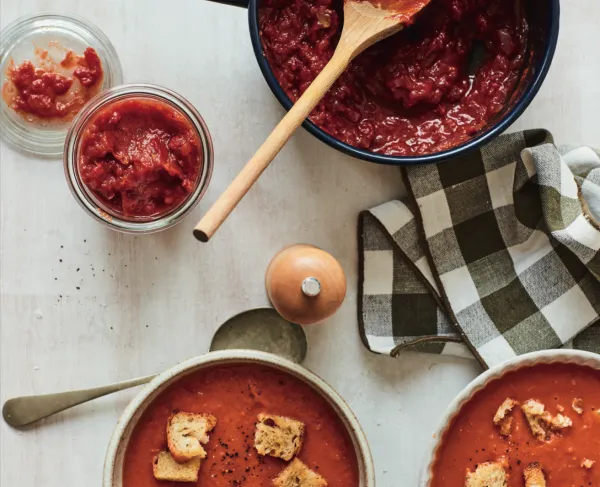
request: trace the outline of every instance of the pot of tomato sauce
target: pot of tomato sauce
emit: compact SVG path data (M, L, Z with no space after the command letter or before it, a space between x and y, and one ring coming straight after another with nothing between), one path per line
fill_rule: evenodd
M303 125L315 137L341 152L371 162L395 165L438 163L478 148L506 130L527 108L539 90L551 65L558 38L560 10L559 0L434 0L416 19L414 23L396 35L375 45L357 57ZM284 108L290 108L330 59L336 47L343 22L343 0L213 0L221 3L248 8L250 35L257 61L270 88Z

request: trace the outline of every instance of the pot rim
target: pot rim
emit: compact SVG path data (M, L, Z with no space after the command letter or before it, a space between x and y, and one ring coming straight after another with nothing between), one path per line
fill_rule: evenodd
M539 91L546 77L552 63L558 42L560 19L560 0L549 0L550 17L551 21L549 32L549 37L541 64L535 75L512 108L497 122L477 136L460 145L444 151L420 156L391 156L360 149L340 141L327 133L311 121L307 119L302 125L306 130L318 139L333 148L347 155L373 163L388 165L407 166L440 163L477 149L490 142L509 128L523 113L533 100ZM289 111L293 104L280 86L271 68L263 51L258 20L258 0L248 0L248 16L251 41L256 58L262 73L272 92L285 110Z
M473 396L495 380L502 378L506 374L524 368L541 364L564 363L591 367L600 371L600 355L590 352L567 349L558 349L556 350L545 350L526 354L510 360L494 367L480 375L472 381L457 395L444 412L439 423L432 436L427 452L427 456L422 469L418 487L428 487L430 483L438 449L442 443L443 438L455 417L459 414L463 407Z
M124 438L135 426L145 410L164 389L186 375L207 367L230 363L256 363L276 368L290 374L306 383L330 403L345 426L353 442L361 478L361 487L375 487L375 476L373 460L365 434L357 418L345 400L326 382L316 374L302 366L275 355L259 351L241 349L210 352L187 360L172 367L159 374L140 391L126 407L117 424L109 442L104 464L102 487L122 487L112 482L118 473L117 461L125 454L128 438Z

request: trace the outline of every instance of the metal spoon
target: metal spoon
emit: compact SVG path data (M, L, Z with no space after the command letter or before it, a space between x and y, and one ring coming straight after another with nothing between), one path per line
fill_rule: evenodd
M230 318L216 331L211 344L210 351L240 349L251 349L273 353L298 363L302 363L306 357L307 342L304 330L298 325L293 324L284 319L272 308L260 308L247 311ZM152 375L95 388L51 394L27 396L10 399L4 404L2 412L4 420L12 427L19 428L30 425L40 420L70 408L103 396L148 383L156 376Z
M60 393L19 397L7 400L3 406L2 413L4 420L11 426L17 428L29 425L42 419L78 405L109 394L148 383L156 376L152 375L96 388L64 392Z
M213 337L210 351L240 349L252 349L272 353L300 364L304 361L307 351L307 340L303 328L286 320L273 308L258 308L241 313L227 320L217 331Z

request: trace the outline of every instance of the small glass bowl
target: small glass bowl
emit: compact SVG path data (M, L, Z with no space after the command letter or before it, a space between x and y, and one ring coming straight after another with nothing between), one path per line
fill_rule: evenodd
M66 137L63 160L66 180L75 198L87 213L111 229L127 233L146 234L164 230L178 223L194 209L204 195L211 178L213 167L213 143L206 124L201 116L191 103L173 91L159 86L147 84L131 84L120 86L98 94L87 103L74 119ZM102 108L113 102L137 98L152 99L169 105L186 117L195 129L200 140L202 152L202 163L194 191L176 208L169 212L156 217L128 219L103 203L86 186L81 179L78 164L81 146L81 138L90 119Z
M68 50L72 50L81 55L88 46L94 48L102 62L104 75L100 92L123 83L122 69L117 53L106 35L90 22L75 16L48 12L21 17L3 29L0 41L0 80L3 87L8 66L12 59L17 66L27 59L35 60L37 49L57 50L63 54ZM54 121L42 124L31 122L15 111L2 99L0 103L0 122L3 137L10 143L27 152L43 157L59 157L62 153L66 136L70 122ZM51 47L53 43L59 43L60 48Z

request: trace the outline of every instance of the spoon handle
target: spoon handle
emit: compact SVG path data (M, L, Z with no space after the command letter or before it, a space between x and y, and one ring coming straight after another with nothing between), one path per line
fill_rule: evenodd
M11 426L16 427L23 427L62 411L89 401L112 393L148 383L156 376L147 376L145 377L125 381L106 386L83 390L71 391L53 394L27 396L10 399L4 404L2 412L4 420Z
M338 47L330 61L297 101L272 132L254 155L225 191L217 200L196 226L193 233L196 238L202 242L207 242L233 210L280 151L296 130L304 121L347 67L351 60L353 54L350 50Z

